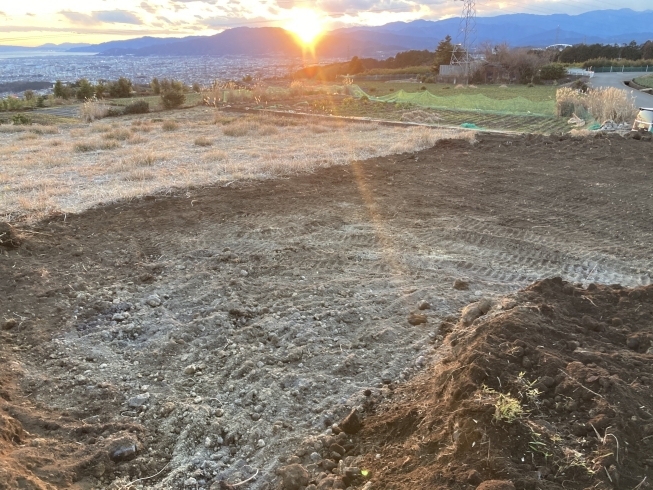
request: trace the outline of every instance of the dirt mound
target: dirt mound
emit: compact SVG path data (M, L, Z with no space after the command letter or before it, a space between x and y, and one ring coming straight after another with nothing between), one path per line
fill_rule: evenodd
M392 399L377 406L356 438L357 466L367 469L373 489L472 488L487 480L511 480L517 489L554 488L647 488L653 476L653 348L653 286L626 289L619 286L589 286L586 290L557 278L541 281L493 306L484 316L477 305L467 309L444 343L450 352L434 369L389 392ZM371 396L367 409L375 403Z

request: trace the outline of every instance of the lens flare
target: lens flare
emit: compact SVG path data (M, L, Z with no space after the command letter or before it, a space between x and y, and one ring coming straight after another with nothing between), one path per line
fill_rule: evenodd
M316 11L308 9L293 9L290 13L290 17L284 26L286 30L291 31L304 46L312 46L318 37L323 33L324 29L323 19Z

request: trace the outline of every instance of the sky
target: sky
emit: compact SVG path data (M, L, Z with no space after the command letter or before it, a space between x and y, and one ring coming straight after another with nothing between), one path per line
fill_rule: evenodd
M460 15L463 3L459 0L241 0L31 0L15 1L3 0L0 4L0 45L37 46L46 43L97 43L117 39L125 39L143 36L174 37L215 34L227 28L239 26L292 26L309 10L313 11L324 29L330 29L359 25L381 25L389 22L421 19L436 20ZM479 17L515 13L548 14L558 13L577 14L592 10L628 8L640 11L653 8L653 0L475 0Z

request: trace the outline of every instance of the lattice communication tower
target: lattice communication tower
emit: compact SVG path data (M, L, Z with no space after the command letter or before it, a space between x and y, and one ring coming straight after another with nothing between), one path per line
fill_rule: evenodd
M459 65L463 67L466 81L468 84L471 65L473 59L471 52L476 41L476 0L454 0L463 2L463 8L457 40L463 41L459 43L460 49L454 49L451 62L452 65Z

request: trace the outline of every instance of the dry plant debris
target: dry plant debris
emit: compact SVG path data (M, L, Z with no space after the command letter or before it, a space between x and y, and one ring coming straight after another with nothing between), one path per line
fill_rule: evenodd
M173 189L246 179L263 179L312 171L318 168L344 164L377 156L421 150L444 138L474 138L469 133L425 128L398 128L367 124L352 124L317 120L310 123L266 116L226 117L204 108L175 112L175 118L163 120L125 117L110 123L106 121L55 128L30 128L29 132L11 126L0 129L0 214L7 221L27 216L40 217L53 213L79 212L98 203L169 191Z

